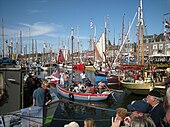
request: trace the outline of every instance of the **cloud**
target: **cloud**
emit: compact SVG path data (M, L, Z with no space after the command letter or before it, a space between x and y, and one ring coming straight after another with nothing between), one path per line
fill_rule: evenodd
M54 23L47 23L41 22L37 22L32 24L22 23L18 23L20 24L16 27L5 27L5 33L8 33L8 36L17 36L15 35L21 31L22 31L22 36L24 37L28 37L29 35L29 31L30 29L30 33L31 37L44 36L52 37L56 37L56 34L60 32L62 32L63 27L62 25L58 25Z
M61 25L57 25L53 23L47 24L48 23L38 22L33 24L32 25L23 23L20 23L20 25L22 25L24 27L28 27L29 28L31 32L31 36L32 36L47 35L51 33L53 33L57 32L57 29L61 29L63 27Z
M29 11L27 12L31 14L34 13L39 13L44 12L42 10L30 9L26 11Z

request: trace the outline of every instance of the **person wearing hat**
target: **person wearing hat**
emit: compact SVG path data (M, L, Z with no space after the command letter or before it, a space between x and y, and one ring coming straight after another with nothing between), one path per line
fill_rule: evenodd
M64 127L79 127L79 124L77 122L73 121L74 122L70 122L69 124L64 125Z
M132 103L127 106L128 110L132 111L131 112L131 115L125 118L124 120L125 126L136 127L140 127L138 126L145 127L156 127L155 123L154 122L149 116L147 113L149 109L149 104L143 100L135 100L137 101L132 101Z
M154 122L156 126L157 127L162 127L161 122L165 116L165 112L166 113L164 108L161 102L162 99L161 98L160 92L154 89L153 90L149 92L148 96L146 98L147 101L151 106L152 107L149 113Z

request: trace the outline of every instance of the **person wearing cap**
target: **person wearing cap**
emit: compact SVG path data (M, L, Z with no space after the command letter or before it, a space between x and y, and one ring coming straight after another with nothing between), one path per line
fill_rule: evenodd
M129 116L124 119L124 122L126 127L128 126L133 127L141 126L142 127L156 127L155 123L154 122L149 116L147 113L149 108L149 104L147 103L143 100L135 100L137 101L132 101L132 103L127 106L128 110L132 111L131 112L130 118Z
M161 98L160 92L154 89L153 90L149 92L148 96L146 98L147 101L151 106L152 107L149 113L154 122L156 126L157 127L162 127L161 122L165 116L165 112L166 113L164 108L161 102L162 99Z
M77 122L73 121L74 122L70 122L69 124L64 125L64 127L79 127L79 124Z

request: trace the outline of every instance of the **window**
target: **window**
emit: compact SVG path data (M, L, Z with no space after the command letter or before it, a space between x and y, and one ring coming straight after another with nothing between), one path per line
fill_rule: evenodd
M157 44L154 44L153 47L153 49L157 49Z

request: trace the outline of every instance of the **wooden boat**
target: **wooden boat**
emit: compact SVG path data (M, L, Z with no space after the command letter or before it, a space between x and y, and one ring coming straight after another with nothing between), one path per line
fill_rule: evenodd
M91 101L100 101L107 100L109 96L112 92L113 91L106 91L101 94L84 93L78 93L66 90L66 89L57 84L56 85L56 86L53 85L52 87L55 93L58 94L62 95L62 96L70 99L71 100L76 100Z
M160 85L163 83L161 82L154 83L152 82L145 82L141 83L135 82L137 83L130 82L126 82L122 80L120 82L124 88L125 88L131 91L132 93L140 95L147 95L150 91L154 89L159 89L157 90L161 91L161 94L165 94L165 86Z
M95 71L96 70L94 66L92 65L85 65L85 69L89 71Z
M108 75L107 73L98 71L96 72L95 73L95 77L96 83L100 82L102 80L108 85L118 84L120 80L121 75L120 77L120 75L110 74Z

